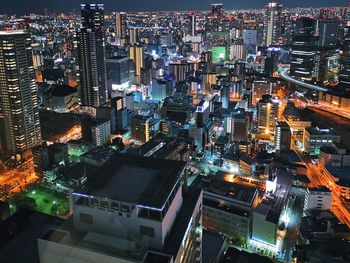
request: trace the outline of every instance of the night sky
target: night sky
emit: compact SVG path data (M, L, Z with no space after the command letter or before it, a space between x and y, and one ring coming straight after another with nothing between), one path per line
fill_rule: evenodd
M223 0L219 1L213 0L124 0L101 0L96 3L105 3L106 10L111 11L128 11L179 10L208 10L211 3L218 2L223 3L226 9L247 8L262 8L269 0ZM26 14L32 12L42 12L43 8L46 7L52 11L71 11L78 8L80 3L85 2L93 2L95 1L73 0L1 0L7 3L2 3L0 13L17 14ZM343 6L348 4L348 0L279 0L278 2L283 4L288 7L297 7L295 6L305 7L316 6L314 7L337 6Z

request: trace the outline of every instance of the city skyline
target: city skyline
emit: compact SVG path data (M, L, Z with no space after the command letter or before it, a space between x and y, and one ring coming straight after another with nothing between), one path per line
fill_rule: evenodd
M28 2L16 0L6 5L2 12L13 8L19 15L0 14L0 263L21 263L25 261L36 263L120 262L129 263L231 263L246 262L269 263L350 263L350 5L345 1L295 1L279 0L223 1L219 3L195 0L190 2L129 0L125 3L107 0L90 4L74 0ZM318 7L289 8L298 5ZM31 14L20 15L20 9Z
M106 0L104 1L96 1L96 3L101 3L105 4L106 11L110 12L115 11L163 11L172 10L176 11L189 10L207 10L209 5L214 1L208 0L201 1L197 0L188 2L180 1L182 2L168 0L164 1L157 0L145 3L143 0L130 0L126 2L116 2L113 0ZM2 13L15 14L19 15L33 13L42 13L43 9L47 8L52 12L70 12L72 11L79 12L79 5L83 3L88 3L94 1L69 0L55 1L37 0L35 7L30 1L18 0L14 0L7 4L2 9ZM324 7L345 6L349 6L349 2L346 0L306 0L308 1L296 0L291 3L287 0L281 0L277 3L283 4L286 8L301 7ZM266 1L258 0L254 0L247 2L237 2L224 0L222 1L217 1L224 5L227 10L240 9L257 9L262 8L266 5Z

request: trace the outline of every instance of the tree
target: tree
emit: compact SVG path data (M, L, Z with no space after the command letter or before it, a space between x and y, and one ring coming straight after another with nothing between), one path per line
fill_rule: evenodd
M8 198L10 194L12 189L12 185L10 184L3 184L5 185L0 185L0 198L5 197L6 199Z
M18 209L23 208L31 209L32 210L36 208L37 206L35 199L30 197L25 196L17 199L16 204L16 205Z

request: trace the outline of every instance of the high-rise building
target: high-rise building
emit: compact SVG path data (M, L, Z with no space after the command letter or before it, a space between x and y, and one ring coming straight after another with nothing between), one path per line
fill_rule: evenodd
M346 50L341 52L340 61L340 68L339 77L340 89L345 92L349 93L350 91L350 50Z
M152 100L161 101L163 101L167 96L167 88L168 82L164 80L157 79L152 81ZM171 81L170 84L171 86Z
M113 57L106 59L107 79L109 88L110 88L111 93L113 93L113 91L122 91L129 87L130 81L130 61L129 57L125 56L115 56L117 57Z
M104 27L104 8L103 4L82 4L81 7L82 27L79 33L78 42L78 52L80 76L80 85L81 105L89 107L99 107L107 102L107 81L106 74L105 55L104 32L103 25Z
M131 122L131 138L141 142L144 143L148 142L150 139L150 117L139 115L135 115L137 116L132 117Z
M248 140L248 129L249 125L248 121L249 121L248 117L244 111L233 112L229 117L228 116L226 130L230 137L230 141L235 142L244 142Z
M248 54L256 54L257 48L257 30L244 30L243 33L243 42L246 48Z
M316 54L315 39L314 37L306 36L298 36L293 38L292 44L291 63L290 74L291 76L301 80L312 80L313 76L314 64L314 59Z
M49 167L50 163L49 158L49 149L47 145L45 144L34 147L32 150L33 159L34 167L35 174L40 177L43 177L43 173L45 169Z
M281 29L282 21L281 15L282 13L282 5L275 3L277 2L272 2L267 5L265 9L264 21L263 38L263 43L265 46L276 45L280 43L281 34L282 28Z
M339 25L339 21L336 19L323 19L318 21L319 44L321 47L326 48L333 48L337 46L338 39Z
M127 35L127 26L126 17L126 13L122 12L116 12L115 17L116 15L116 37L120 38L121 39L125 39Z
M138 29L136 28L133 28L129 29L129 44L132 45L137 44L138 42Z
M270 95L264 95L260 101L258 103L257 119L258 121L258 133L262 135L266 135L270 136L275 134L276 122L278 117L279 109L279 103L278 99Z
M83 119L82 124L82 130L83 140L87 142L91 143L95 146L99 146L110 143L111 137L111 135L110 120L102 119L94 119L86 118L88 119Z
M191 35L194 36L196 35L196 22L197 24L196 14L194 13L192 14L191 15Z
M222 20L224 16L224 13L223 4L219 3L214 3L216 4L211 4L211 17L216 18L214 19Z
M308 17L299 17L294 21L293 26L293 36L311 36L315 34L316 25L316 21L314 18Z
M30 35L22 31L1 31L0 34L0 124L0 148L4 156L15 156L18 160L22 158L23 154L33 147L41 143L41 132L38 106L37 91L35 83L35 76L33 64Z
M275 149L277 153L280 153L285 150L290 150L291 144L291 129L287 122L277 122L276 125L275 144Z
M141 74L141 70L144 66L145 60L145 51L143 46L135 44L135 45L130 46L130 59L133 61L135 69L135 74L136 76L140 76Z

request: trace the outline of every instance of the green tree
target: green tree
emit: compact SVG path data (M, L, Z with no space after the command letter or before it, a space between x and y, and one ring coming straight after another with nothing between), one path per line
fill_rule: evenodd
M23 208L25 208L33 210L37 207L37 203L36 203L35 199L30 197L25 196L18 198L15 202L18 209Z

